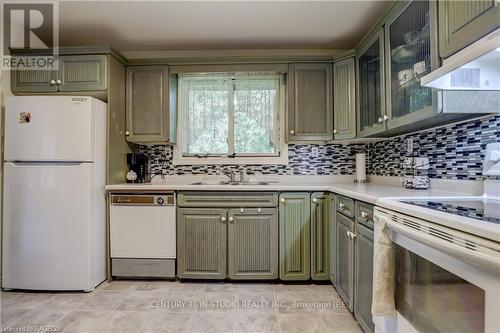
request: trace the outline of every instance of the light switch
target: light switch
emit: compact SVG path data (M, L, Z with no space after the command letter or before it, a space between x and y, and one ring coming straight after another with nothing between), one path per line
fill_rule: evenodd
M500 143L491 143L486 145L485 158L483 166L483 175L490 176L500 176Z

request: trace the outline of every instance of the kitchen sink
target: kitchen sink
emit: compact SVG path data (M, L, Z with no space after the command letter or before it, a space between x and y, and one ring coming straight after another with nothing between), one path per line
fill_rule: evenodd
M251 185L268 185L271 183L264 181L242 181L244 182L237 181L218 181L214 182L206 181L201 181L197 182L191 183L191 185Z

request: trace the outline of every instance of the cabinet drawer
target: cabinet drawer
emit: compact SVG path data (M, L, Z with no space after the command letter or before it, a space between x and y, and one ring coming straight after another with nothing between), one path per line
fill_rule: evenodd
M373 219L373 205L366 203L358 201L356 201L356 208L355 212L357 222L362 224L370 228L371 229L373 229L374 224Z
M337 205L336 203L337 208L337 212L338 212L348 217L354 218L354 200L350 198L339 195L337 197Z
M178 196L178 203L180 207L276 207L278 204L278 194L273 192L181 192Z

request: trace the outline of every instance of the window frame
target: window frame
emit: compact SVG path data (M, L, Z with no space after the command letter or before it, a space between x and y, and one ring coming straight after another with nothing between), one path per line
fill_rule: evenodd
M239 153L232 157L227 156L234 153L234 103L233 101L235 89L234 83L229 94L228 111L228 155L216 154L205 156L188 155L184 154L182 147L186 146L184 137L181 133L184 125L182 121L183 117L179 116L177 126L177 142L173 148L173 157L172 161L173 165L250 165L265 165L269 164L278 165L288 165L288 146L285 139L285 117L286 99L285 76L283 72L275 72L279 79L278 100L278 106L275 124L275 129L274 133L276 142L274 153ZM219 74L226 75L234 74L236 72L222 72ZM180 115L182 111L179 106L183 103L178 103L178 114ZM178 88L177 95L177 99L180 99ZM258 70L254 72L258 75ZM233 126L229 126L232 122Z

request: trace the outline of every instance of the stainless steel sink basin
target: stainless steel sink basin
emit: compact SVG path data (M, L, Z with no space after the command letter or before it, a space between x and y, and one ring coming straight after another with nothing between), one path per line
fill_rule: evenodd
M251 185L267 185L271 184L269 182L261 181L245 181L241 182L237 181L232 182L230 181L218 181L214 182L204 181L201 181L197 182L191 183L191 185Z

